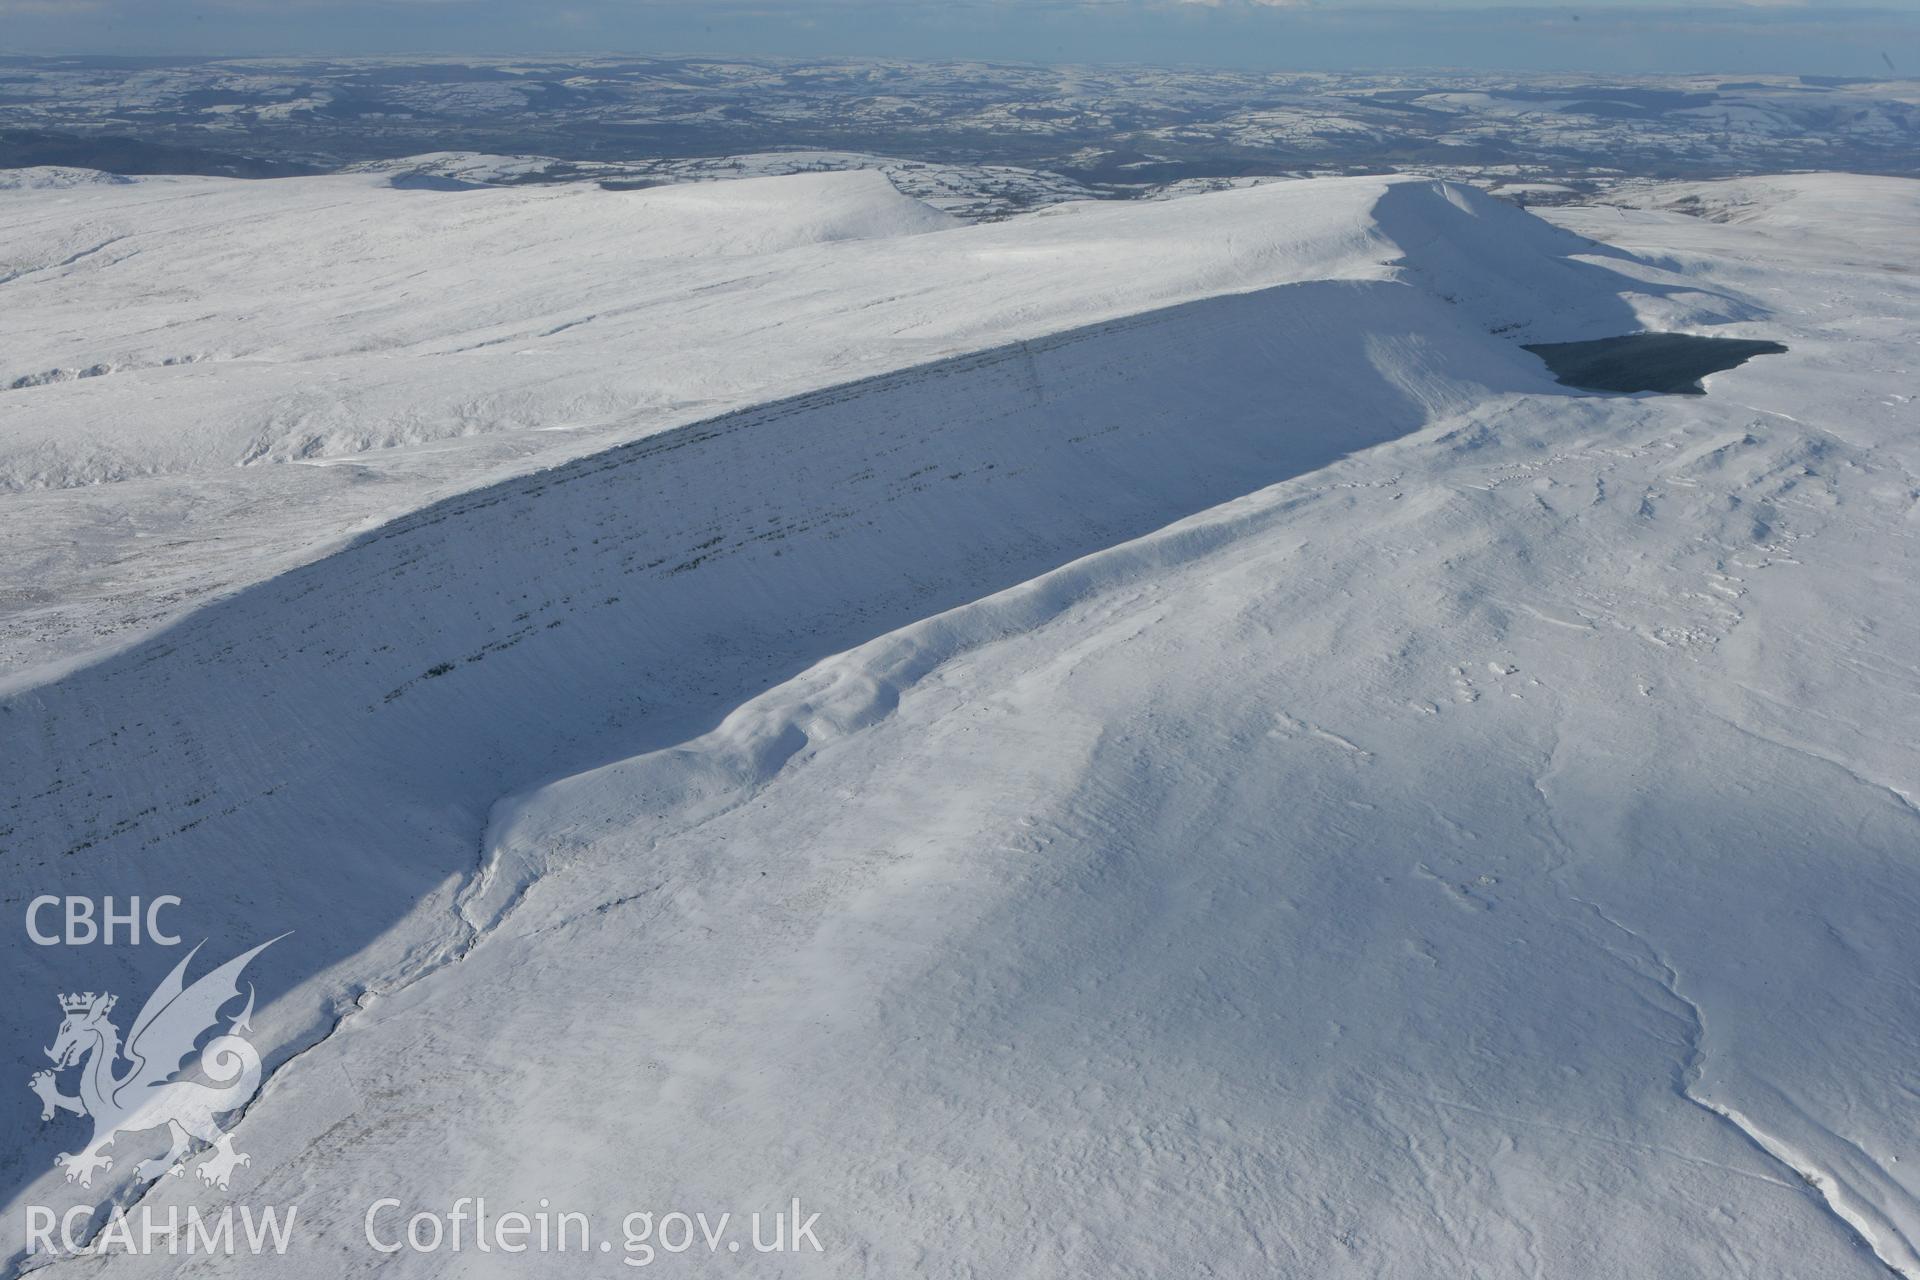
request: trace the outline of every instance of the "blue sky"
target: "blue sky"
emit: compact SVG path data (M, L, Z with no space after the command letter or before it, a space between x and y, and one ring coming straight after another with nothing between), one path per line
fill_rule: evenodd
M1081 62L1126 61L1308 69L1428 66L1616 72L1800 72L1848 75L1920 75L1920 0L1900 0L1872 9L1792 2L1695 5L1616 0L1549 6L1532 3L1368 3L1358 0L746 0L94 0L0 0L0 51L30 53L381 53L686 52L812 56L837 54Z

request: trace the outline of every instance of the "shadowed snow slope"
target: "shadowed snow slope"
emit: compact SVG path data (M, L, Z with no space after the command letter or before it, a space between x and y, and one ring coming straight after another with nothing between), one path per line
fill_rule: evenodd
M818 1210L825 1253L754 1257L755 1270L792 1275L1240 1275L1920 1275L1909 1079L1920 1018L1907 931L1920 902L1912 656L1916 454L1898 373L1920 304L1911 276L1748 258L1735 293L1699 260L1661 268L1436 183L1307 183L861 243L895 268L825 301L826 263L795 266L714 333L834 324L865 360L897 359L902 290L941 341L1019 340L676 427L414 511L59 678L20 682L1 706L12 886L184 896L179 923L229 953L293 927L254 967L273 1079L237 1129L246 1202L301 1205L304 1243L248 1274L464 1274L472 1256L372 1255L360 1235L368 1202L582 1210L616 1246L626 1211ZM1711 378L1703 399L1577 396L1517 347L1645 325L1785 340L1789 353ZM172 957L123 949L75 960L11 942L19 988L148 990ZM23 1204L91 1202L42 1170L78 1133L40 1134L24 1089L4 1113L16 1247ZM52 998L0 1010L8 1044L45 1039ZM605 1273L605 1254L529 1258L541 1275ZM145 1194L162 1207L212 1195L165 1177ZM169 1273L203 1262L117 1258L108 1272ZM132 1137L103 1181L134 1196ZM384 191L380 199L459 201L482 193ZM1795 296L1852 298L1845 321Z

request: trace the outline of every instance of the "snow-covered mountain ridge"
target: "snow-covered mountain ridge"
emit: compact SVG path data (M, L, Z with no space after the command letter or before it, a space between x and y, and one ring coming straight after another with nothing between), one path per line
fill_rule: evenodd
M1184 203L1067 205L996 226L954 227L870 173L839 173L632 192L581 189L397 190L371 175L251 183L203 177L0 193L0 350L0 486L30 495L3 508L6 578L61 580L59 600L28 591L10 601L4 656L15 669L124 641L196 602L307 558L318 548L445 495L729 410L939 358L1194 299L1306 280L1381 279L1416 271L1477 309L1472 321L1535 340L1593 336L1627 327L1733 318L1726 302L1667 279L1628 296L1588 288L1562 299L1523 274L1537 258L1551 274L1580 273L1579 248L1535 221L1459 189L1370 179L1281 184ZM1513 276L1502 235L1532 247ZM133 581L116 567L132 554L142 569Z
M277 555L311 558L334 491L238 485L346 471L232 457L234 407L326 374L393 398L513 379L512 350L552 352L527 394L531 422L596 358L632 361L600 377L704 379L721 415L617 415L591 443L490 454L435 435L354 457L357 521L407 510L295 569L235 551L217 574L242 589L86 666L23 670L4 703L15 882L123 894L187 891L196 926L243 943L296 927L260 964L259 1035L283 1069L241 1126L259 1200L298 1200L326 1239L255 1269L336 1275L370 1194L556 1202L616 1219L625 1205L769 1204L796 1193L826 1213L827 1254L756 1263L791 1274L1168 1274L1201 1255L1226 1274L1642 1274L1660 1254L1692 1274L1920 1274L1906 1079L1915 1022L1903 927L1920 903L1913 790L1912 531L1919 505L1906 358L1919 308L1909 277L1743 226L1607 209L1565 215L1608 249L1469 191L1429 182L1317 181L958 229L838 181L792 192L853 197L843 222L801 211L792 243L777 180L732 225L749 249L692 229L625 276L615 255L560 282L502 272L477 299L402 280L407 258L470 257L508 203L434 213L439 237L367 247L365 305L300 298L211 320L134 238L46 271L104 273L47 303L139 350L164 306L252 355L5 392L7 450L118 451L154 477L10 493L11 517L109 493L132 523L170 518L153 497L235 485L190 553L203 558L310 504ZM1519 342L1597 337L1643 326L1780 338L1791 351L1714 378L1705 400L1584 396L1554 384ZM404 191L328 178L330 226L376 201L457 202L521 193ZM644 297L627 320L550 332L574 289ZM68 958L15 951L23 990L75 985ZM129 953L99 954L90 985L135 991L155 978ZM10 1150L45 1154L25 1092L6 1116ZM13 1182L36 1204L70 1193L24 1157ZM242 216L224 253L294 294L282 264L249 262ZM103 528L120 575L167 564ZM46 1017L30 1003L4 1014L11 1043L32 1043ZM154 271L116 314L107 271ZM445 1260L401 1255L398 1270L443 1275ZM488 472L560 464L475 489Z

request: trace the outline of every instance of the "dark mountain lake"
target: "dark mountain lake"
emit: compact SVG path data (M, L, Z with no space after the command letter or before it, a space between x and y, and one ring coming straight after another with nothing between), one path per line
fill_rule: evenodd
M1787 352L1787 346L1772 341L1707 337L1672 333L1642 333L1588 341L1529 345L1522 348L1539 356L1561 384L1593 391L1626 393L1646 391L1675 394L1704 395L1700 380L1709 374L1735 368L1755 356Z

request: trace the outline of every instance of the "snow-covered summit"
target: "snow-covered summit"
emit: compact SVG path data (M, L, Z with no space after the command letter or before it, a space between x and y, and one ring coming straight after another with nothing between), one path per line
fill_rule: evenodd
M310 1235L248 1273L337 1276L377 1195L438 1211L464 1196L587 1212L611 1240L629 1210L747 1212L799 1199L822 1214L822 1256L760 1261L781 1274L857 1274L1242 1275L1920 1275L1910 922L1919 907L1914 664L1913 264L1834 227L1800 245L1751 226L1615 208L1533 214L1445 183L1364 179L1280 183L1156 204L1076 206L965 228L845 176L660 191L400 189L372 174L247 185L196 179L0 198L1 322L32 367L101 371L0 392L0 457L17 663L0 709L17 883L87 894L181 894L180 926L238 949L292 928L258 963L254 1032L273 1078L236 1129L246 1200L298 1204ZM1554 383L1521 343L1682 328L1781 341L1789 350L1710 378L1706 397L1587 396ZM49 1169L73 1128L44 1129L24 1088L0 1114L10 1207L140 1195L161 1211L205 1193L186 1178L139 1186L134 1139L85 1194ZM20 944L8 955L20 990L150 990L171 958L133 947L72 959ZM0 1006L9 1043L45 1042L52 999ZM541 1275L605 1273L592 1253L540 1257ZM448 1258L401 1252L383 1270L447 1275ZM203 1265L165 1256L107 1264L143 1276Z
M396 190L377 173L253 182L204 178L145 179L90 192L82 202L54 190L0 193L0 352L0 488L45 493L7 543L22 564L56 564L71 585L57 604L27 600L4 644L12 665L71 654L171 615L180 602L235 587L436 496L778 396L1194 299L1315 280L1400 281L1459 304L1461 326L1521 342L1736 318L1739 304L1653 272L1625 278L1593 247L1472 190L1424 181L1361 179L1284 183L1166 203L1072 203L992 226L957 226L867 170L630 191L580 187ZM97 485L138 485L140 519L102 518ZM145 566L139 583L110 568L131 553Z

